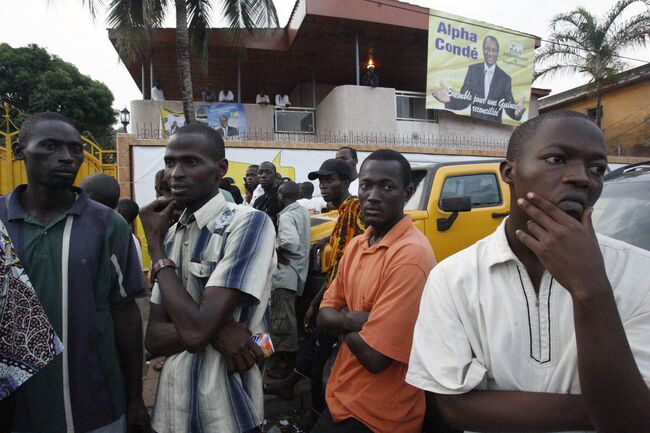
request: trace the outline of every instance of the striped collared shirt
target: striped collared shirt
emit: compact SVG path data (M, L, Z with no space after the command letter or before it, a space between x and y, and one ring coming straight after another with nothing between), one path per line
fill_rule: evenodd
M197 303L201 298L204 288L209 286L226 287L244 292L243 303L236 308L232 320L247 324L253 334L266 331L265 315L270 294L271 278L276 263L275 250L275 232L271 220L263 213L254 209L226 202L221 193L217 195L193 214L184 213L177 224L169 229L165 243L167 255L179 265L177 271L185 288ZM167 359L160 376L152 423L154 430L159 433L206 432L247 432L263 422L263 398L261 373L257 365L243 375L228 375L226 358L209 346L197 353L182 352ZM163 302L159 288L155 284L151 301L158 304Z

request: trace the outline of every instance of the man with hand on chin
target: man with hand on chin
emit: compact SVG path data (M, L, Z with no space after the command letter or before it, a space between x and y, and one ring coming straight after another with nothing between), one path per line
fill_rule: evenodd
M256 363L262 359L261 349L249 339L251 335L266 332L263 320L269 300L271 279L275 266L275 233L272 222L264 213L226 201L219 192L219 182L228 169L223 140L215 130L200 124L192 124L182 128L169 139L165 154L165 178L169 179L172 197L160 198L142 210L140 214L147 238L152 264L150 276L154 283L150 318L145 343L150 354L167 356L161 373L151 424L157 433L201 431L215 433L225 432L244 433L256 428L263 423L263 400L261 372ZM178 203L186 208L175 225L170 228L170 216Z
M557 432L561 431L650 432L650 347L647 340L650 333L650 252L595 233L591 221L592 208L602 190L607 157L603 132L584 115L566 110L542 114L515 129L509 143L506 159L501 165L501 175L510 188L512 203L510 217L491 235L445 260L431 272L422 297L406 382L433 394L443 418L454 427L474 432L501 431Z
M342 342L326 390L327 409L311 433L349 433L353 432L404 433L420 432L426 410L424 392L404 382L411 346L413 329L423 288L428 274L435 264L434 254L426 237L414 227L411 217L404 214L404 206L413 193L410 164L402 155L392 150L377 150L366 158L360 169L359 197L364 220L369 227L363 234L352 239L346 247L335 278L324 294L318 317L318 325L328 334L339 336Z

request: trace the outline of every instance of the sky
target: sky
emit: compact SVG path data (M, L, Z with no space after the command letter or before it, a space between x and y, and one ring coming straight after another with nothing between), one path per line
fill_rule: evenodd
M14 47L24 46L34 43L47 49L50 53L76 65L81 72L105 83L112 91L115 97L114 108L121 109L130 105L130 101L141 98L140 92L109 40L105 20L105 11L101 9L94 20L81 0L1 0L0 5L4 18L0 28L0 42L5 42ZM586 5L592 14L602 16L614 5L614 0L501 0L488 2L483 0L411 0L409 3L440 10L535 35L547 40L550 31L547 25L553 16L582 5ZM575 76L559 76L552 79L537 80L534 87L549 88L555 93L586 83L586 78ZM629 68L650 62L650 48L629 50L624 55L641 61L627 60ZM281 25L285 26L296 0L274 0ZM219 0L215 4L212 23L214 27L223 25L218 18L221 7ZM174 10L169 13L166 26L174 27Z

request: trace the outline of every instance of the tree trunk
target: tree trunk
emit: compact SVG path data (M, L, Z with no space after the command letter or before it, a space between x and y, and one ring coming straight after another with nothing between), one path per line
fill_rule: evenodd
M596 123L599 128L601 127L602 113L602 100L601 102L602 96L602 83L599 79L596 83Z
M181 90L182 94L183 110L186 124L194 123L195 117L193 103L193 93L189 45L189 37L187 19L187 6L185 0L175 0L176 18L176 32L177 54L178 67Z

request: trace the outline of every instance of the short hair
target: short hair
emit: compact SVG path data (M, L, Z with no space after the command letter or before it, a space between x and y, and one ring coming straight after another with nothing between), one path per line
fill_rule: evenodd
M401 168L401 172L403 184L404 187L408 187L411 183L411 168L410 164L406 158L400 153L390 149L380 149L371 153L364 161L361 166L362 170L365 163L372 160L379 161L395 161L399 163Z
M259 165L257 164L253 164L249 165L246 171L247 171L252 168L254 168L256 171L259 167Z
M155 173L155 181L154 188L156 192L157 198L163 196L171 196L171 191L170 187L168 183L164 178L164 168Z
M541 114L526 121L515 128L509 140L506 155L506 160L511 161L517 160L521 154L526 142L530 141L536 133L539 127L544 121L554 119L581 119L591 121L588 117L581 113L569 110L559 110Z
M225 145L223 139L216 130L201 123L194 123L192 124L186 125L178 129L172 136L178 136L186 134L200 134L207 138L208 141L212 147L217 160L221 160L225 158Z
M314 186L312 182L308 181L306 181L301 184L301 185L305 190L307 194L313 194L314 190Z
M282 188L282 194L285 199L296 200L300 199L300 186L295 182L291 180L285 180L280 186L279 188Z
M351 147L347 146L343 146L338 149L338 151L347 149L350 153L352 157L353 158L358 160L357 151Z
M113 177L103 173L96 173L85 178L81 181L80 186L88 195L91 199L104 205L112 209L116 208L118 204L120 193L120 188L118 182Z
M19 142L26 144L30 139L34 129L38 124L44 121L59 121L69 125L76 129L76 128L67 117L60 113L47 111L34 114L28 117L21 125L19 135Z
M277 174L277 170L275 166L272 162L267 161L263 161L265 162L260 163L258 167L258 171L263 164L267 164L271 166L273 168L273 172Z
M129 199L121 199L118 203L116 210L127 222L130 226L133 223L139 212L139 208L138 204L134 201Z
M482 46L484 48L488 40L491 40L495 42L497 46L497 51L501 50L500 49L500 46L498 40L495 36L491 35L489 35L484 38Z

